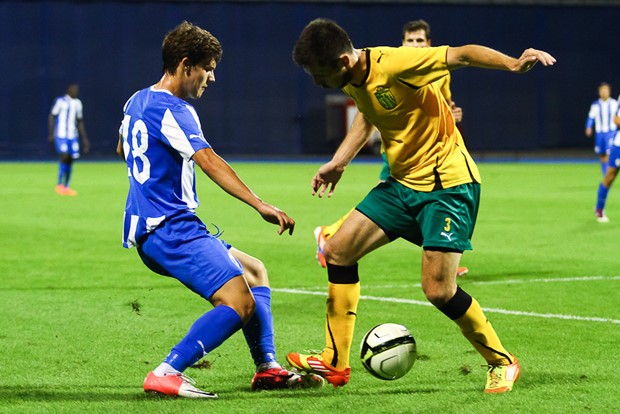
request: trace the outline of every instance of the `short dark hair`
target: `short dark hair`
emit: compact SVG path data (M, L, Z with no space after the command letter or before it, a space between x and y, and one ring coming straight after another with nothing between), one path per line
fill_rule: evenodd
M409 21L404 25L402 35L404 40L406 33L420 30L421 29L425 31L426 39L429 40L431 39L431 29L430 24L420 18L419 20Z
M338 61L340 57L343 53L353 53L353 45L346 31L335 22L329 19L320 18L312 21L304 28L297 41L293 51L293 59L295 63L301 66L316 65L334 67Z
M186 21L184 21L165 35L162 45L163 73L174 74L179 63L183 58L187 57L191 66L208 64L213 58L216 62L220 61L222 54L222 48L217 38L207 31Z

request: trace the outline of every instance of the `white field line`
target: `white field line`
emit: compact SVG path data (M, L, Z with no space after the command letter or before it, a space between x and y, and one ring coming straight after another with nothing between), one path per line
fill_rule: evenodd
M600 317L589 317L573 315L540 313L492 308L483 308L484 312L520 316L525 316L549 319L574 320L579 321L595 322L615 324L620 324L620 320ZM434 306L428 302L410 299L397 298L362 295L360 299L373 301L397 303L410 304L424 306ZM298 289L272 288L272 291L277 292L295 294L319 296L327 296L327 292L321 292L308 290Z
M517 284L544 283L561 283L587 281L599 281L604 280L615 281L620 280L620 276L589 276L565 278L549 278L527 279L510 279L487 281L476 281L468 279L466 275L463 280L460 278L456 280L466 282L462 285L494 285ZM415 283L411 284L405 283L396 285L392 284L378 285L380 284L368 284L364 287L375 289L379 288L388 289L393 288L397 289L410 288L417 288L421 287L421 283ZM310 289L321 289L325 286L317 286Z

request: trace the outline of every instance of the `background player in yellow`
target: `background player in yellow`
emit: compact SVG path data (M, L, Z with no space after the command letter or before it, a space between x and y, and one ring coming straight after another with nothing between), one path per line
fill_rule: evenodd
M421 19L407 22L404 26L402 32L402 46L411 47L431 47L431 26L425 21ZM322 267L326 267L324 252L324 247L325 241L331 237L341 226L344 221L353 210L351 210L333 224L326 226L320 226L314 229L314 235L317 242L316 258L318 262ZM456 106L456 104L452 99L452 94L450 88L450 74L436 81L438 84L442 94L450 106L454 118L457 123L461 121L463 115L462 108ZM379 181L384 181L391 175L385 154L382 147L382 157L384 162L379 177ZM468 273L468 268L460 265L457 269L457 276L462 276Z
M456 285L456 272L463 250L469 250L479 204L480 177L476 166L466 149L449 107L435 82L452 70L469 66L523 73L528 71L538 62L551 66L556 60L546 52L527 48L518 59L483 46L469 45L459 47L415 48L373 47L356 50L345 31L332 20L316 19L305 27L295 45L293 58L314 80L316 84L326 88L340 88L355 101L359 111L349 132L331 160L319 168L312 181L313 193L321 197L332 194L346 167L365 144L374 126L380 131L391 173L389 178L372 189L345 221L339 231L325 243L328 278L326 345L322 353L306 355L294 352L288 354L287 361L296 368L321 375L334 386L344 386L350 379L349 359L360 292L358 261L367 254L399 237L423 247L422 264L422 288L428 300L458 325L461 331L488 364L485 392L496 393L510 391L520 372L518 360L506 350L476 300Z

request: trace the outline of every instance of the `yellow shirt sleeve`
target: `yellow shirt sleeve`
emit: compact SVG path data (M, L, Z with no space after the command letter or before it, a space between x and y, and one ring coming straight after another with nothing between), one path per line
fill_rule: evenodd
M381 66L385 70L386 74L393 76L400 81L409 86L417 89L427 85L449 75L446 58L448 46L443 46L439 47L419 48L405 47L393 48L384 58L381 62Z

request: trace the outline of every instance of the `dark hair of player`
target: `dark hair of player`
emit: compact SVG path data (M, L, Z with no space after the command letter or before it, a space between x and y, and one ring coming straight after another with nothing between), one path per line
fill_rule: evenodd
M353 45L346 31L333 21L325 18L320 18L312 21L304 28L297 41L293 51L293 59L295 63L301 66L306 66L315 65L329 67L336 67L341 55L345 53L353 53Z
M187 57L189 61L190 66L204 65L208 65L213 58L218 63L222 56L222 48L217 38L207 31L186 21L184 21L165 35L162 45L163 73L174 74L179 63L183 58Z
M431 39L431 28L429 24L425 21L421 19L419 20L409 21L404 25L402 33L404 39L406 33L416 31L422 29L425 31L426 39L429 40Z

